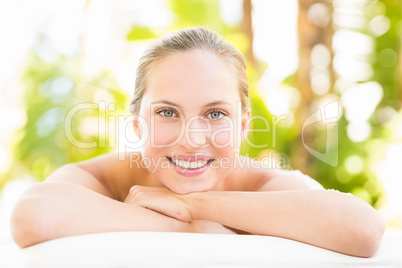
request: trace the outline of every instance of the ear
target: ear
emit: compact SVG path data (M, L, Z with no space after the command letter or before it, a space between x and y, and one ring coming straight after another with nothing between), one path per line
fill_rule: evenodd
M243 142L247 137L249 133L250 123L251 112L251 108L248 108L246 112L243 114L242 119L242 124L241 142Z
M136 134L139 139L141 140L141 126L140 124L138 115L134 115L133 118L133 127Z

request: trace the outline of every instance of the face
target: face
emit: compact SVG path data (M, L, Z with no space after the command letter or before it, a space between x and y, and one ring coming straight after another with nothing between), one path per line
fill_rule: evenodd
M233 170L233 164L238 153L240 143L246 135L248 130L246 124L250 111L242 116L240 97L236 78L233 70L224 59L210 52L204 51L190 51L177 53L167 57L155 65L147 79L147 86L142 101L139 115L134 122L134 128L143 143L142 154L146 165L149 170L161 183L174 192L181 194L218 189L225 179Z

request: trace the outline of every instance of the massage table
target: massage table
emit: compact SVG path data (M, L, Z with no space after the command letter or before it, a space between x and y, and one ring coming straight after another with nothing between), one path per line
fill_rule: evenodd
M402 267L402 231L387 230L379 250L372 258L362 258L345 255L288 239L274 237L254 235L208 234L161 232L119 232L92 234L68 237L52 240L23 249L18 248L14 243L7 244L0 247L0 268L26 267L43 268L47 267L56 268L95 267L99 268L104 267L209 267L232 267L236 268L269 267L325 268L334 267L378 267L383 268Z

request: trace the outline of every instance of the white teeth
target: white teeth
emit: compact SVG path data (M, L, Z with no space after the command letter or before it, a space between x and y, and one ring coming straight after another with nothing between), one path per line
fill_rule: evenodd
M186 167L184 165L184 161L180 160L179 159L178 164L179 166L184 167Z
M183 161L184 165L185 168L189 168L190 166L190 162L187 161Z
M199 168L205 165L209 161L195 161L189 162L191 161L187 161L172 159L173 162L177 165L183 168L187 168L186 169L190 168L192 169Z

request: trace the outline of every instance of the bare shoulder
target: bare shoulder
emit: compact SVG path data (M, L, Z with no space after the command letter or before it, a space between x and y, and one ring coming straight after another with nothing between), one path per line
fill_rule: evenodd
M285 170L270 166L257 159L246 157L248 156L238 156L234 164L234 169L229 179L231 189L239 191L273 191L290 190L313 189L324 189L317 181L297 170Z
M234 160L232 173L227 177L228 185L228 189L235 191L256 191L267 179L275 175L268 169L264 169L258 159L251 158L247 156L237 155Z
M295 190L320 190L324 189L322 185L315 180L309 176L304 174L298 170L286 170L279 169L275 170L272 170L271 174L263 179L263 183L261 185L257 190L260 191L272 191Z
M109 153L81 162L74 164L88 172L98 179L113 196L120 201L124 199L132 186L138 184L142 184L142 180L148 178L149 174L148 170L142 165L142 155L140 151L132 151L134 152L117 153L119 152Z

